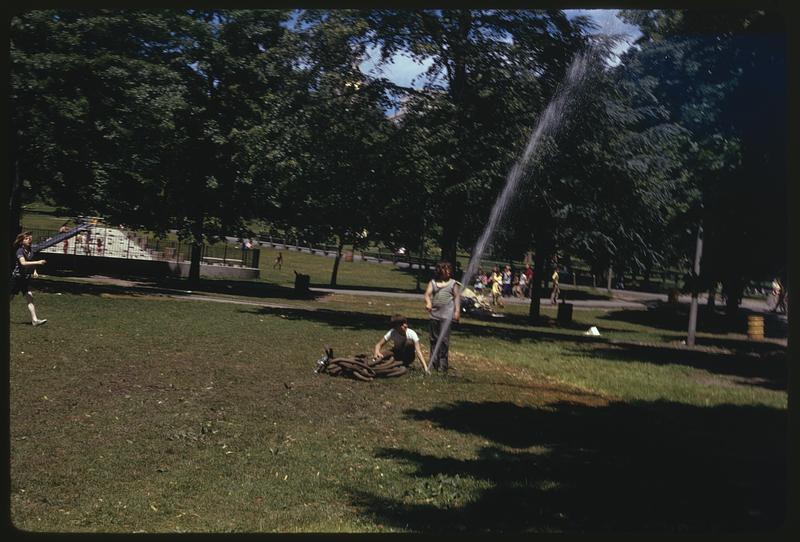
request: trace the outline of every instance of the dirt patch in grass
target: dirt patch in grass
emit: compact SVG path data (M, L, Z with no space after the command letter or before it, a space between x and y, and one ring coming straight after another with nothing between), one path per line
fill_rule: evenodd
M513 393L515 403L540 406L560 402L579 404L589 407L602 407L613 401L613 397L571 386L545 376L535 374L527 368L484 358L457 353L451 353L451 359L456 368L455 372L463 381L488 386L492 394L498 397L507 397Z

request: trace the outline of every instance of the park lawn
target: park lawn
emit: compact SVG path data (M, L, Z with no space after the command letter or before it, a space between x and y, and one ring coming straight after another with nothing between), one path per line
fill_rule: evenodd
M782 522L786 473L786 350L771 342L753 346L736 335L700 334L697 343L715 345L702 352L675 347L681 333L607 311L575 311L575 325L562 329L549 320L534 328L523 323L527 305L509 305L502 320L465 319L452 331L451 374L424 376L418 369L401 378L362 383L313 373L314 363L328 345L340 356L369 351L386 328L389 314L406 313L427 347L426 315L419 300L337 294L273 309L268 298L263 305L224 303L119 293L37 292L37 309L50 323L33 329L21 299L12 300L10 319L11 520L18 529L40 532L423 532L717 531L774 528ZM587 326L598 325L602 337L584 336Z
M432 277L432 270L409 269L398 267L389 262L380 263L357 260L348 263L343 257L340 262L337 277L336 288L391 291L415 293L424 291L427 283ZM260 280L284 286L293 286L295 279L295 272L309 275L311 287L329 288L335 258L294 251L290 251L261 246L259 266L260 272ZM614 298L607 291L597 288L564 284L561 290L568 299L588 299L603 300ZM283 254L283 264L280 270L274 267L276 257L279 252ZM548 291L541 294L547 297Z
M295 280L295 272L309 275L311 287L329 287L335 258L295 251L281 250L261 245L259 266L261 280L285 286L293 285ZM338 268L336 288L351 288L368 290L377 289L392 291L416 292L417 281L416 277L417 271L397 267L390 263L377 263L358 260L348 262L342 257ZM424 290L426 282L430 279L430 272L423 269L420 276L420 287ZM281 269L274 268L275 258L279 252L283 254L283 263Z
M70 225L73 223L71 217L63 217L59 216L54 213L54 208L41 204L36 205L31 205L27 206L28 211L23 213L22 220L22 226L24 230L48 230L57 231L65 222L69 221Z

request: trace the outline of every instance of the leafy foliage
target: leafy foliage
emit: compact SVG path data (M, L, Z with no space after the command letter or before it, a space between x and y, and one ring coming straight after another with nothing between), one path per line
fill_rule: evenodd
M688 254L693 248L694 224L702 221L705 237L701 277L708 288L721 281L728 294L728 311L734 310L747 280L763 280L786 272L787 218L784 206L786 187L787 96L785 24L781 12L728 10L712 13L694 11L660 10L644 16L636 12L624 12L627 19L640 23L643 33L638 49L626 60L633 72L655 82L651 89L676 121L690 131L693 144L685 159L685 172L699 196L690 212L684 215L682 244Z
M358 67L365 55L367 26L364 18L356 11L345 10L329 12L309 10L298 16L299 31L292 38L295 83L289 94L269 96L265 100L268 113L259 131L277 143L266 158L254 166L263 175L272 174L276 189L272 222L293 229L308 241L324 242L335 241L339 248L330 283L335 285L343 244L364 244L372 224L383 216L375 204L379 193L384 192L389 165L384 157L392 128L383 111L388 106L385 82L362 74Z
M241 229L244 220L255 211L265 184L253 177L246 161L246 144L260 117L259 101L266 90L279 91L283 74L274 54L284 30L280 23L288 16L281 11L169 11L129 10L66 11L48 10L28 12L12 20L12 88L14 147L19 176L31 184L27 199L35 194L58 203L68 212L102 214L110 220L162 232L173 227L197 243L232 229Z
M405 119L434 139L438 144L427 151L441 165L422 173L432 198L428 202L441 229L440 243L443 257L453 261L458 244L469 246L479 235L493 200L517 152L524 144L532 119L543 108L574 53L585 39L581 31L589 24L583 19L568 20L561 11L436 10L403 11L376 10L370 16L383 57L388 60L397 51L407 51L415 58L433 60L426 74L425 92L413 93L406 103Z

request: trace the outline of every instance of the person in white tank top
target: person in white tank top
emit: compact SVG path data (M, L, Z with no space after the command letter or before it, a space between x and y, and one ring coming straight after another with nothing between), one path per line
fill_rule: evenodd
M394 358L402 361L406 367L412 364L417 357L426 373L430 372L425 361L424 355L421 350L417 333L408 326L407 318L401 314L396 314L390 318L391 328L375 345L373 355L375 359L385 357L381 350L388 342L392 342L392 350L391 354Z

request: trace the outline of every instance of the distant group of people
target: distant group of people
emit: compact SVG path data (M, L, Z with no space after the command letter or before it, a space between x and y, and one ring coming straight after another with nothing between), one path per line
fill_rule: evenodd
M491 271L485 272L479 268L474 281L473 287L477 294L489 294L492 306L504 307L503 298L513 297L520 298L530 298L535 274L531 264L527 263L523 271L513 271L510 265L505 265L501 273L498 266L494 266ZM552 287L550 295L551 302L555 304L560 296L559 278L557 265L551 276Z
M527 264L525 270L513 273L510 265L506 265L501 273L498 266L494 266L491 271L485 272L479 267L473 287L477 294L489 293L492 305L504 306L503 298L512 296L520 298L529 297L534 273L531 265Z
M104 251L104 241L102 237L98 236L92 241L91 231L79 232L75 238L74 248L77 252L78 247L82 250L84 255L91 255L93 254L102 255ZM63 253L68 255L70 239L64 239L63 244ZM69 230L68 222L66 222L59 228L58 233L61 234L68 232Z

